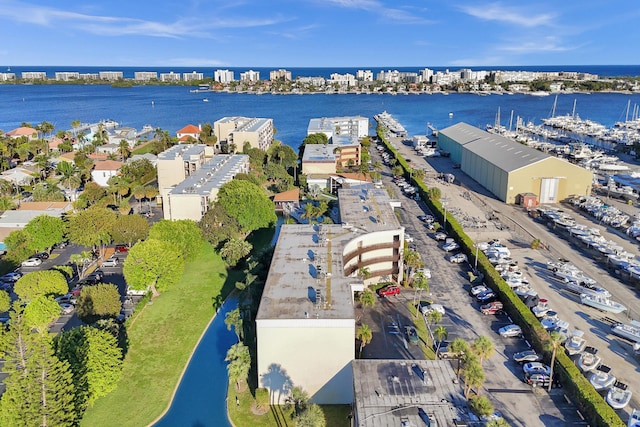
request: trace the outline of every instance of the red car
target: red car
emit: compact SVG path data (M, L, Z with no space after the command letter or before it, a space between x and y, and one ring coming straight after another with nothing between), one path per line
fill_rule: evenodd
M498 301L493 301L480 307L482 314L486 315L493 314L493 315L501 313L503 309L503 305L502 302Z
M115 252L121 253L126 252L128 252L129 248L128 246L124 245L116 245L115 248Z
M379 297L380 296L386 296L399 295L400 293L400 288L397 286L391 285L393 286L387 286L378 290Z

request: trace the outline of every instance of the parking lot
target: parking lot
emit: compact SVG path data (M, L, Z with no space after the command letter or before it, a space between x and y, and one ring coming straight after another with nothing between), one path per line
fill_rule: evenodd
M478 303L468 295L470 287L467 273L472 270L469 264L453 264L446 259L447 253L441 249L442 244L433 238L433 234L417 217L428 212L424 204L407 196L393 183L389 168L383 170L383 182L403 204L399 210L401 222L414 240L412 244L421 255L426 267L430 268L432 277L429 281L429 298L445 307L445 314L440 324L448 330L447 341L459 337L469 342L482 335L491 339L495 348L495 354L483 364L487 378L482 390L513 426L547 426L586 425L574 406L569 404L562 390L555 388L549 393L540 389L535 389L524 383L522 368L511 360L513 354L528 348L528 344L521 338L503 338L498 335L498 329L511 323L507 315L484 315L480 313ZM372 342L363 350L363 357L380 358L402 358L405 353L402 339L392 332L394 327L388 328L391 320L397 320L400 327L411 319L406 304L413 300L413 290L404 288L401 296L394 296L370 309L363 322L369 322L374 333ZM478 241L500 238L523 247L523 243L517 236L513 238L506 227L501 227L500 221L487 221L486 227L474 229L469 235ZM464 197L464 191L458 186L442 182L442 192L450 206L464 210L464 203L458 204L458 198L469 204L471 216L484 217L484 212L473 206L473 201ZM415 168L420 160L427 167L425 160L418 157L411 162ZM379 160L378 153L372 149L372 161ZM399 140L395 142L397 148L402 144ZM433 169L430 176L438 176Z

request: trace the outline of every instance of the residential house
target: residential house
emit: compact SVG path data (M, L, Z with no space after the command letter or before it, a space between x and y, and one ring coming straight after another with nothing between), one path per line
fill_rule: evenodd
M180 143L186 143L198 141L198 139L202 130L201 126L197 126L190 124L175 132Z
M16 139L22 137L26 137L30 140L34 140L38 138L38 134L36 129L28 127L21 126L6 133L6 136Z
M94 182L103 187L108 187L108 180L112 177L118 175L118 174L123 163L118 161L109 160L105 160L96 162L93 169L91 173L92 178Z

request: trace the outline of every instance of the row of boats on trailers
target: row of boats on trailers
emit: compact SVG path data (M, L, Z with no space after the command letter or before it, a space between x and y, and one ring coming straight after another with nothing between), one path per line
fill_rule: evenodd
M539 298L537 292L530 287L527 279L515 262L511 262L509 249L497 240L478 244L479 248L486 254L496 269L540 321L542 328L558 334L568 355L577 358L575 362L578 367L589 379L595 390L607 393L606 402L615 409L622 409L628 405L633 393L626 384L616 378L609 366L603 364L596 348L588 345L583 332L576 329L570 332L569 322L559 319L557 312L552 310L548 300ZM579 294L582 303L604 311L619 313L627 309L621 304L610 300L610 295L607 290L597 285L595 281L587 276L565 259L547 263L547 268L553 272L555 277L562 282L567 290ZM616 323L612 325L611 333L636 343L633 351L640 352L640 322L632 322L628 324Z

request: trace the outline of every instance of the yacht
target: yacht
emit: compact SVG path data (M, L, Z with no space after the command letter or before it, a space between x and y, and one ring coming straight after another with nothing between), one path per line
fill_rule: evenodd
M585 349L586 345L586 340L583 338L584 332L579 330L574 330L571 335L569 339L564 343L565 349L568 355L571 356L581 353Z
M600 356L597 355L598 350L595 348L590 346L586 346L577 363L578 367L584 372L589 372L593 370L600 364L601 360Z
M547 330L551 330L555 329L558 323L559 319L556 311L548 311L547 313L541 321L541 324L543 328Z
M538 303L535 307L532 308L532 311L535 316L539 318L544 317L551 309L548 304L548 300L544 299L540 299Z
M564 288L569 291L578 294L583 294L601 296L607 298L611 296L609 292L605 289L592 283L588 283L583 281L565 280L564 283Z
M605 297L598 295L584 294L584 293L580 295L581 303L592 307L602 311L610 312L616 314L620 313L627 310L625 306L620 303L611 300L607 297Z
M596 370L591 373L589 377L589 381L593 386L596 391L606 390L612 387L616 381L616 377L611 373L611 367L604 365L599 365Z
M632 396L632 392L628 390L628 386L622 382L616 381L612 387L608 391L606 398L607 403L614 409L622 409L627 406Z
M631 320L629 324L618 323L612 324L611 330L612 334L616 335L623 338L627 339L633 342L640 343L640 322Z

